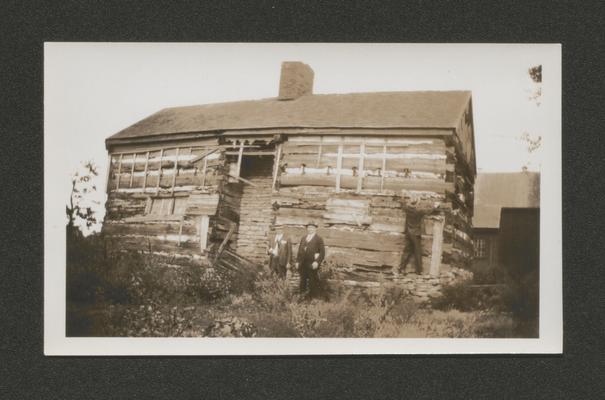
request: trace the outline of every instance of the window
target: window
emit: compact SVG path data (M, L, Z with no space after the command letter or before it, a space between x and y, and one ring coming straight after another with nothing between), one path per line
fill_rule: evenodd
M474 242L474 250L475 254L474 254L476 258L486 258L487 256L487 240L485 239L476 239Z

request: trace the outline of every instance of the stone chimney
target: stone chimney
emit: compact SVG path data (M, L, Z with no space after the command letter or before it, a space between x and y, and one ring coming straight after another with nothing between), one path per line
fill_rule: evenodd
M281 71L278 100L292 100L304 95L311 95L313 92L313 85L314 73L310 66L301 62L282 62Z

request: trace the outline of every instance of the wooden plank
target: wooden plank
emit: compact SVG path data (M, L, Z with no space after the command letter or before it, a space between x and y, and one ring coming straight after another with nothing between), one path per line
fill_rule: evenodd
M323 146L323 136L320 136L320 142L318 147L317 158L316 167L319 167L321 162Z
M214 134L210 135L206 134L198 135L190 133L183 135L172 133L168 135L159 135L147 138L134 138L131 140L124 140L116 141L110 145L111 152L114 154L151 151L158 151L162 149L170 150L179 147L209 147L218 145L218 135ZM197 135L201 137L196 138Z
M145 213L146 215L150 213L153 201L151 197L150 196L148 197L147 198L145 210Z
M341 142L338 147L337 167L336 176L336 181L335 186L336 192L340 191L341 175L342 161L343 145Z
M119 188L121 176L121 170L123 154L120 154L119 160L118 163L118 168L117 179L116 190L120 189Z
M364 188L370 189L393 190L397 192L402 190L427 191L444 194L445 191L453 189L453 184L437 179L420 179L412 178L390 177L385 178L381 176L382 177L366 177L364 181Z
M243 152L243 156L266 156L275 155L274 151L270 150L261 150L257 151L245 151ZM226 151L225 154L228 155L238 155L239 157L239 150L237 151Z
M324 211L322 210L307 209L287 208L281 208L275 212L275 220L274 224L277 226L290 225L305 226L309 221L314 220L318 220L322 218Z
M197 235L197 228L188 221L186 221L182 218L171 220L162 220L158 219L145 222L106 222L103 228L104 233L112 235L140 235L149 236L172 235L179 235L177 234L193 236ZM181 227L180 220L184 220Z
M440 272L441 259L443 246L443 236L444 220L442 217L438 219L433 219L433 230L432 234L433 238L432 240L431 259L430 269L429 273L434 276L438 276Z
M325 186L334 187L336 183L336 175L310 174L286 174L281 176L280 181L281 186Z
M131 168L130 177L129 187L132 187L134 175L134 170L136 162L137 154L138 153L133 153L132 158L133 156Z
M105 184L105 190L108 194L111 190L110 185L113 168L113 164L112 162L113 156L110 152L108 155L108 164L106 177Z
M427 140L434 138L439 138L448 135L452 135L452 128L433 128L429 129L407 128L394 128L389 128L265 128L249 130L235 130L225 131L223 135L228 136L259 135L273 135L278 134L299 135L301 136L292 136L289 140L295 137L297 141L306 139L312 142L314 139L316 142L319 135L323 135L329 138L333 136L352 135L346 139L351 142L355 138L360 138L357 140L362 140L363 136L381 137L379 136L390 137L396 140L401 136L405 136L420 137Z
M362 186L364 174L364 164L365 144L365 140L360 146L360 153L358 169L358 177L357 188L357 192L359 192L362 190Z
M220 150L220 147L215 147L215 148L208 151L189 160L190 163L195 163L203 159L205 159L210 155L214 153L219 150Z
M384 179L386 168L386 145L384 145L383 148L383 154L381 170L380 179L380 187L379 185L380 192L383 192L384 188Z
M243 141L240 141L240 145L238 154L237 165L236 170L235 177L239 177L241 174L241 167L243 155L244 146Z
M233 178L247 184L251 186L257 187L259 186L255 183L251 181L240 176L236 176L231 174L229 174L229 177Z
M190 256L200 256L199 244L196 242L185 242L181 243L181 246L178 246L176 241L169 241L143 236L109 236L110 246L113 249L121 249L148 253L159 252L165 252L173 255Z
M173 176L171 188L171 192L174 192L174 188L176 183L176 178L178 170L178 162L175 161L174 163ZM176 153L175 160L178 160L180 149L178 146L176 149Z
M200 241L200 251L204 252L207 248L208 241L209 225L209 219L208 215L202 215L200 218L200 235L199 233Z
M324 213L323 216L324 220L326 220L326 223L333 224L342 224L362 226L363 225L370 225L372 222L372 216L366 216L342 213Z
M216 194L191 194L188 199L185 213L188 215L214 215L216 214L219 202L219 194L215 193Z
M393 252L402 251L405 244L405 239L403 235L386 232L374 232L370 231L341 229L334 227L320 227L317 234L322 237L326 246L338 247L350 249L359 249L373 251L391 251ZM296 243L300 242L300 240L306 233L305 228L300 226L283 226L284 233Z
M144 172L143 189L145 189L147 184L148 168L149 158L149 150L148 152L147 150L146 155L145 163Z
M356 265L370 267L378 267L387 266L394 267L399 264L401 256L399 251L369 251L361 249L331 246L326 246L326 261L336 265L347 266L354 266Z
M273 176L272 183L272 190L273 192L276 188L276 184L279 171L280 162L282 149L282 145L280 142L278 145L277 143L277 148L274 154Z
M156 188L156 193L158 193L160 188L160 182L162 174L162 166L161 166L164 150L163 147L160 151L159 162L158 174Z
M201 186L205 187L206 185L206 178L207 170L208 160L205 156L203 164L202 177L202 182Z
M332 197L327 200L326 205L328 209L338 208L343 207L349 207L362 210L360 211L366 211L369 207L370 203L370 199L358 199L336 198Z

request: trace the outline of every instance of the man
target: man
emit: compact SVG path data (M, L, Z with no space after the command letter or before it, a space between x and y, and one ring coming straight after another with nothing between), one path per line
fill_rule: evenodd
M292 249L292 245L290 239L285 236L282 228L277 228L275 237L272 241L271 245L268 249L269 259L269 265L272 272L281 278L285 278L291 267Z
M300 276L300 284L299 286L301 295L306 294L311 298L318 297L321 293L319 274L319 268L325 257L325 249L323 239L317 233L317 223L311 222L306 225L307 231L307 235L303 236L298 249L297 258L297 266Z
M406 242L400 265L400 271L405 272L406 267L411 257L414 257L415 272L421 275L423 271L422 262L422 248L421 243L422 225L424 217L436 213L440 205L440 202L435 202L432 207L427 205L421 206L417 200L412 200L410 204L403 204L403 208L406 216L405 229Z

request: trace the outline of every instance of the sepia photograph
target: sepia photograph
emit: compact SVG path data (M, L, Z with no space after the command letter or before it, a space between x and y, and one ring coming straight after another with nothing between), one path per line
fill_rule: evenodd
M561 250L561 53L560 45L440 44L46 43L44 52L45 146L45 353L51 355L253 354L558 353L562 347Z

